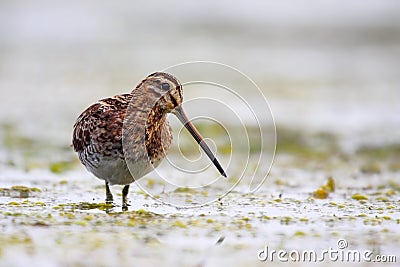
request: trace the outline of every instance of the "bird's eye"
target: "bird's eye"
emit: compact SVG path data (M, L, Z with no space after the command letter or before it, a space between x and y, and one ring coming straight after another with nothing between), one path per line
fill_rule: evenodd
M170 89L170 85L167 83L162 83L161 87L162 87L163 90L169 90Z

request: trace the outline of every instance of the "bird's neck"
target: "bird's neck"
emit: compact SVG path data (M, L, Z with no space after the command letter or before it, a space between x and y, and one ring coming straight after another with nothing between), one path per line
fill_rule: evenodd
M124 122L123 135L123 143L125 156L137 165L147 165L147 162L164 155L161 144L166 142L170 144L171 135L169 126L166 120L166 112L162 111L160 106L157 102L158 99L150 94L137 88L132 93L132 99L130 104L127 109Z

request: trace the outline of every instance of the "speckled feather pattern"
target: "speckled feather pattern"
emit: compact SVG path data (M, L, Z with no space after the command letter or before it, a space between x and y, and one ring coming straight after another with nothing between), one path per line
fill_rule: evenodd
M83 112L78 118L74 126L73 137L73 147L78 154L82 162L85 166L88 165L98 166L100 156L109 157L117 157L121 159L124 159L122 148L122 129L127 107L131 99L131 94L124 94L109 98L103 99L92 105Z
M87 108L78 118L74 126L72 143L74 149L78 154L80 160L85 167L96 176L112 184L129 184L150 171L159 164L166 155L172 141L171 129L166 119L166 115L178 104L181 104L181 99L177 104L175 99L170 92L160 92L161 83L167 81L177 88L177 97L182 97L181 86L175 78L167 74L161 73L154 73L141 82L131 93L119 95L101 100ZM145 153L138 148L143 140L145 144ZM144 165L135 166L135 162L149 162ZM123 145L127 146L129 151L124 154Z

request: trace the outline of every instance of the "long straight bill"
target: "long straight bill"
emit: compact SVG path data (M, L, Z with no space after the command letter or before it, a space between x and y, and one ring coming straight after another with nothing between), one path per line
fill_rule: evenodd
M186 128L200 146L213 163L220 173L222 176L227 177L226 173L225 172L215 156L214 155L206 143L201 135L197 130L193 124L188 118L183 110L181 106L177 106L174 113L177 116L180 121Z

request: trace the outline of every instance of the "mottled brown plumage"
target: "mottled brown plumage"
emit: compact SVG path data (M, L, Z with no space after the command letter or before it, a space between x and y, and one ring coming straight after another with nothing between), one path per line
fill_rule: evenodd
M177 79L170 74L157 72L150 75L145 79L130 93L100 100L85 110L78 118L74 126L72 144L83 165L98 178L105 180L106 188L106 202L113 202L113 197L108 186L115 184L125 185L123 191L123 209L127 210L127 196L130 184L154 169L166 155L172 141L171 129L166 119L167 113L174 113L190 132L216 166L222 175L227 176L222 168L200 135L186 116L181 106L183 98L182 87Z

